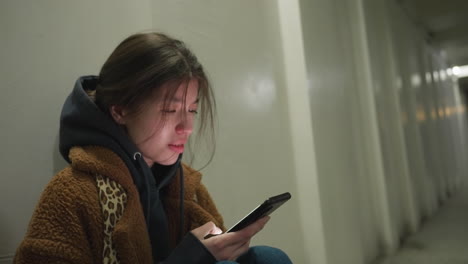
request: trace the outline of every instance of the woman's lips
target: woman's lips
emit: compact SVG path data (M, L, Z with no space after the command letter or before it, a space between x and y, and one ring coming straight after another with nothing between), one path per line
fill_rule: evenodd
M169 144L169 146L168 144L169 148L175 152L179 153L183 153L184 149L184 144Z

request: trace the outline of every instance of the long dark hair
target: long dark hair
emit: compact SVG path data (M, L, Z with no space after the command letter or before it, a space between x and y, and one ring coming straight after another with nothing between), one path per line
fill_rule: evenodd
M178 87L188 86L188 82L193 79L198 80L198 89L199 111L195 130L196 140L190 139L189 150L190 163L194 162L195 157L193 153L194 143L197 148L205 145L204 154L208 154L208 159L206 165L213 159L215 147L215 131L214 127L216 116L216 104L209 80L197 58L182 41L170 37L164 34L151 32L135 34L130 36L120 43L104 64L99 75L99 82L94 97L96 104L104 111L108 112L111 106L118 105L124 108L131 114L137 115L150 100L157 98L162 100L166 107L177 91ZM163 86L171 89L162 89ZM203 139L205 144L200 144Z

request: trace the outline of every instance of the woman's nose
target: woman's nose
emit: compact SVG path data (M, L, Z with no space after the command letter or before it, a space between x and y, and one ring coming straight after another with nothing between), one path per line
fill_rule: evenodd
M193 131L193 124L194 118L192 114L187 114L185 115L181 115L181 117L177 125L176 126L176 133L179 134L186 134L190 135Z

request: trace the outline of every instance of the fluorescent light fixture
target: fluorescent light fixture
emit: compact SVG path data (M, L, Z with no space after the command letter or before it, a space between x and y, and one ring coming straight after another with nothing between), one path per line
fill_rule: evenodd
M414 74L412 75L411 76L411 85L414 87L418 87L420 86L422 82L421 78L419 74Z
M440 70L439 73L440 78L443 82L446 78L446 72L442 70Z
M426 83L431 83L432 81L432 77L430 72L427 72L425 73Z
M433 73L433 77L436 82L440 81L439 80L439 72L438 71L434 71Z
M463 65L465 66L454 66L452 69L452 74L459 78L468 77L468 65Z
M448 76L452 76L453 73L452 68L448 68L446 71Z

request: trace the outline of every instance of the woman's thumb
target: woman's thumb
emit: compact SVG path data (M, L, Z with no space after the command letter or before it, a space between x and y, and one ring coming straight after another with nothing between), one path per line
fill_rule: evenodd
M207 235L210 234L219 234L223 231L215 225L212 221L211 221L191 231L193 235L195 235L197 238L202 239Z

